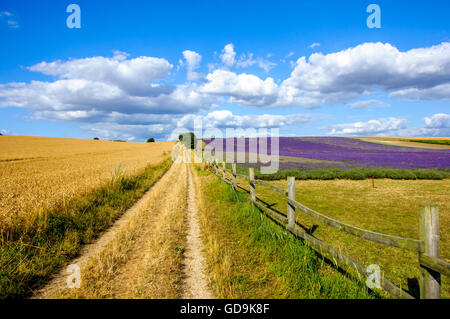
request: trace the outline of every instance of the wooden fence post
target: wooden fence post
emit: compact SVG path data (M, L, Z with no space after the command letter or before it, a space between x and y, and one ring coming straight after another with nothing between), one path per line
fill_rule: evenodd
M254 168L249 167L249 173L250 191L252 203L256 201L256 194L254 180Z
M287 206L288 225L288 229L292 231L295 229L295 218L296 220L295 213L295 206L291 205L288 201ZM289 177L287 178L288 184L288 199L295 200L295 177Z
M440 246L439 223L439 212L437 207L433 205L427 205L421 207L420 222L420 239L423 243L423 253L431 257L438 258L440 257ZM420 299L440 299L441 289L441 275L440 273L428 268L423 265L420 265Z
M217 176L218 174L218 168L217 159L215 159L214 162L215 172Z
M225 161L223 162L222 163L223 175L223 179L226 180L226 165Z
M237 183L236 168L236 163L232 163L233 180L233 188L236 189L237 189Z

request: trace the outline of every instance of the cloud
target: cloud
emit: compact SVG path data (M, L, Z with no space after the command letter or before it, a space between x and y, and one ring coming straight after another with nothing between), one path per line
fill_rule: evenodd
M374 136L379 135L396 135L395 132L401 129L406 128L406 120L401 118L390 117L377 120L370 120L366 122L357 122L353 123L343 124L334 125L329 127L329 134L332 135L365 136L372 135Z
M290 51L284 58L280 59L280 62L285 63L286 63L286 60L291 57L296 53L292 51ZM292 63L292 61L289 62Z
M41 62L28 68L30 71L39 72L48 75L54 76L60 79L73 79L98 82L116 87L121 90L133 95L140 96L156 96L162 93L169 93L172 88L169 86L161 85L155 82L165 79L168 75L173 66L166 60L161 58L147 57L140 57L133 59L128 59L128 54L115 50L113 58L102 57L102 56L80 59L72 59L68 61Z
M236 64L237 67L246 68L251 66L257 63L258 62L254 59L253 58L254 54L253 53L249 53L248 56L246 54L242 54Z
M347 105L354 109L366 109L374 106L377 107L387 107L391 105L381 101L372 99L370 100L365 100L359 101L352 103L350 103Z
M183 127L191 129L194 127L194 121L201 121L203 128L254 128L256 129L261 128L273 128L286 126L303 124L308 122L312 119L310 115L304 114L276 115L269 114L259 115L234 115L230 110L219 110L208 113L207 115L186 115L179 120L177 124L178 127Z
M197 91L197 86L186 84L177 86L170 94L162 93L157 96L134 96L113 85L105 83L85 80L72 79L70 80L59 80L52 82L33 81L29 84L21 83L14 86L7 86L0 90L0 106L23 107L33 110L65 111L88 110L95 109L108 112L137 113L172 114L194 112L207 108L211 101L210 97Z
M288 53L285 57L286 58L288 58L294 55L295 53L292 51Z
M208 82L200 88L200 92L211 94L230 97L230 102L246 105L263 106L272 104L277 99L277 86L272 78L269 78L262 80L258 77L254 75L244 73L239 75L233 72L224 70L217 70L212 73L208 74L206 78Z
M450 83L444 83L446 84L437 85L433 87L421 89L422 88L410 88L396 91L390 94L391 97L408 99L413 100L450 100Z
M229 67L234 65L235 63L236 52L234 50L234 45L230 43L231 44L227 44L222 51L222 55L220 55L220 57L225 66Z
M346 124L340 124L331 126L327 128L330 135L357 136L437 136L450 136L450 115L445 113L439 113L423 119L425 126L415 127L406 127L407 122L405 119L392 117L375 120L371 120L366 122L358 122Z
M228 128L241 129L254 128L254 129L282 127L292 125L299 125L310 122L313 116L306 114L274 115L270 114L258 115L234 115L230 110L217 110L204 115L187 114L181 117L169 117L147 118L144 124L139 124L135 118L129 118L133 116L139 117L147 115L134 115L116 114L104 119L103 121L86 124L81 127L85 130L104 139L142 140L152 137L160 139L166 139L171 140L176 139L179 133L176 129L179 128L194 130L194 121L201 121L203 129L215 128L222 129Z
M201 63L202 57L201 55L194 51L189 50L185 50L184 52L183 50L183 57L185 58L187 65L187 76L188 80L193 81L199 81L203 80L203 74L194 71L194 70L199 68Z
M264 59L258 58L257 61L257 65L267 73L274 67L276 66L276 63L274 63L270 61Z
M94 124L90 124L82 126L82 129L93 134L94 135L100 137L101 139L116 140L120 139L121 140L133 141L136 140L144 140L151 137L160 139L165 138L168 131L170 131L171 126L164 125L160 124L148 125L130 125L106 122L99 122Z
M332 105L346 103L377 91L389 93L392 97L422 99L447 100L450 98L450 42L445 42L431 47L414 49L402 52L390 44L377 42L378 43L366 43L337 52L328 54L317 53L311 54L308 59L304 56L298 59L290 76L279 84L267 85L271 78L264 80L252 74L239 75L230 73L217 73L216 69L205 78L211 82L201 89L214 94L231 96L234 103L264 107L295 107L314 108L323 105ZM259 63L252 54L242 55L235 65L238 67L247 67ZM235 63L235 55L234 48L231 44L221 57L227 66ZM369 102L356 102L349 105L357 108L369 107ZM379 106L389 105L372 100L372 105ZM226 52L232 53L232 59L223 59ZM240 78L251 79L251 85L244 81ZM256 93L249 90L249 86L257 88ZM269 69L272 65L266 65L265 70Z
M429 128L450 128L450 114L440 113L438 114L434 114L433 116L425 118L426 127Z
M199 68L202 59L201 55L194 51L189 50L185 50L184 52L183 50L183 56L185 59L187 63L189 68L192 70Z
M320 46L320 43L314 42L316 43L312 43L309 47L309 48L314 49L316 47Z
M226 44L220 56L222 63L208 65L211 71L205 76L198 72L203 58L199 53L189 50L182 51L184 60L179 60L178 67L186 66L188 82L174 84L171 80L172 64L164 58L143 56L132 58L128 53L117 51L110 57L99 56L39 63L28 67L29 71L41 73L54 78L46 81L32 81L28 83L13 82L0 85L0 107L23 107L32 111L32 118L83 123L88 130L99 132L102 126L113 128L130 138L132 128L136 126L136 137L149 133L140 126L151 125L156 134L161 128L165 133L187 114L192 115L199 112L208 112L220 102L264 108L291 107L315 108L322 105L347 104L353 108L381 107L389 104L367 97L374 92L387 93L394 98L448 100L450 96L450 42L402 52L390 43L366 43L330 54L316 53L298 58L291 73L284 81L275 82L272 77L263 78L250 73L238 73L228 70L232 67L241 68L257 66L267 71L276 64L261 58L255 58L252 53L244 54L237 59L233 44ZM395 130L394 124L400 127L398 133L404 125L403 119L389 118L381 120L346 124L331 127L332 134L381 134ZM441 134L442 129L425 125L422 129L427 134ZM246 123L243 118L235 118L233 114L229 123ZM218 122L216 116L210 121Z
M32 111L31 118L36 119L85 123L83 128L103 138L115 138L132 139L133 128L137 129L134 138L139 138L149 133L168 132L175 125L173 121L188 113L211 110L212 103L216 98L200 91L198 85L194 83L171 85L165 83L172 65L164 59L149 57L129 58L128 54L116 51L112 58L97 57L64 61L44 62L29 67L29 71L40 72L55 77L54 81L32 81L28 83L13 82L0 85L0 107L23 107ZM146 125L150 127L151 131L144 129ZM107 133L108 129L116 131Z
M276 64L268 60L262 59L263 58L259 58L253 59L254 54L252 53L247 54L249 55L243 54L242 54L236 64L236 66L242 68L246 68L255 65L264 70L266 73L270 71L270 69L277 65Z
M425 128L424 126L423 131L426 135L435 136L443 136L447 137L450 136L450 114L442 113L437 113L439 114L435 114L430 117L426 117L424 118L425 124Z
M129 59L123 54L116 54L113 58L97 57L65 61L43 62L30 67L29 70L57 77L54 82L32 81L28 84L24 83L10 83L0 86L0 106L7 106L24 107L38 111L87 111L94 110L106 112L168 114L180 114L208 109L211 102L211 98L200 92L197 85L187 83L174 86L161 83L167 76L172 65L162 58L142 57L134 59Z
M15 15L10 12L6 11L2 11L4 12L0 12L0 19L6 20L6 24L12 29L18 29L20 26L18 22L14 19L13 18L14 16Z
M17 22L13 20L8 20L7 23L10 28L15 29L19 28L19 26L18 22Z
M392 96L401 97L413 97L421 99L449 99L448 90L450 82L450 42L446 42L439 45L402 52L390 44L376 43L366 43L341 51L324 55L320 53L313 53L308 60L304 57L299 58L290 77L282 83L280 90L289 93L284 100L282 95L278 104L286 104L310 107L318 106L322 104L332 104L345 103L362 95L368 94L376 89L391 93Z

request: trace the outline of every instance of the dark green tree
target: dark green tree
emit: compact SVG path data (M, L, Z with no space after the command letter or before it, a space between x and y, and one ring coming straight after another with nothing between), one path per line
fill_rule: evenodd
M153 138L149 138L148 140L147 138L147 143L151 143L155 142L155 139Z
M180 140L186 147L191 149L195 149L195 145L197 144L197 140L194 133L192 132L186 132L188 133L181 134L181 138Z

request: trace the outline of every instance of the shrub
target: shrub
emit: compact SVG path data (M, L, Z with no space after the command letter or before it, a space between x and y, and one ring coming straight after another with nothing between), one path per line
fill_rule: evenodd
M378 179L385 178L411 180L421 179L434 180L441 180L449 177L450 173L449 170L439 170L435 169L431 170L423 169L401 169L379 168L368 168L361 167L357 168L344 169L340 168L326 168L310 170L306 170L301 168L297 169L281 169L277 172L273 174L261 174L258 168L255 169L255 177L259 179L268 180L276 180L285 179L289 176L292 176L299 180L306 180L310 179L317 180L326 180L341 179L360 180L369 179L373 177ZM248 167L238 165L238 173L248 175Z
M342 174L344 177L345 178L353 180L363 180L369 177L367 173L369 173L362 170L355 169L351 169L347 171L346 170L345 174Z
M94 137L93 140L99 140L99 138L98 137Z
M444 179L446 174L444 172L440 172L436 170L416 170L415 173L417 179L425 179L436 180L440 180Z
M146 142L148 143L152 143L156 141L155 140L154 138L150 138L149 139L148 138Z

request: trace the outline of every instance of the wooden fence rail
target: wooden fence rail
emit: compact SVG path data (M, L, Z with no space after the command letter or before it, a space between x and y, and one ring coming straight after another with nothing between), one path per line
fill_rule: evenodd
M369 274L366 267L339 250L321 241L302 230L296 219L296 210L306 214L316 220L344 232L366 240L401 249L417 252L420 269L420 298L427 299L440 299L441 283L441 274L450 275L450 264L440 259L439 215L437 206L423 206L421 211L420 228L420 240L388 235L352 226L341 222L313 210L295 200L295 177L287 177L288 191L267 182L255 179L254 169L249 167L249 175L237 174L236 169L236 164L232 162L232 170L226 169L226 164L222 162L222 174L218 173L219 168L215 159L205 159L210 166L210 170L235 189L237 189L237 176L249 180L250 188L250 198L254 205L272 219L284 227L290 232L303 240L322 255L333 261L339 266L344 266L367 278ZM283 215L269 207L256 197L256 185L267 187L279 193L285 197L287 205L287 213ZM380 284L381 288L397 298L414 298L409 294L382 276ZM226 179L226 172L231 172L232 180Z
M319 213L313 210L294 200L288 199L289 203L294 206L302 212L308 215L316 220L328 225L339 230L350 234L366 240L375 242L389 246L400 248L417 252L421 252L421 241L413 239L399 237L375 232L363 229L346 224Z

